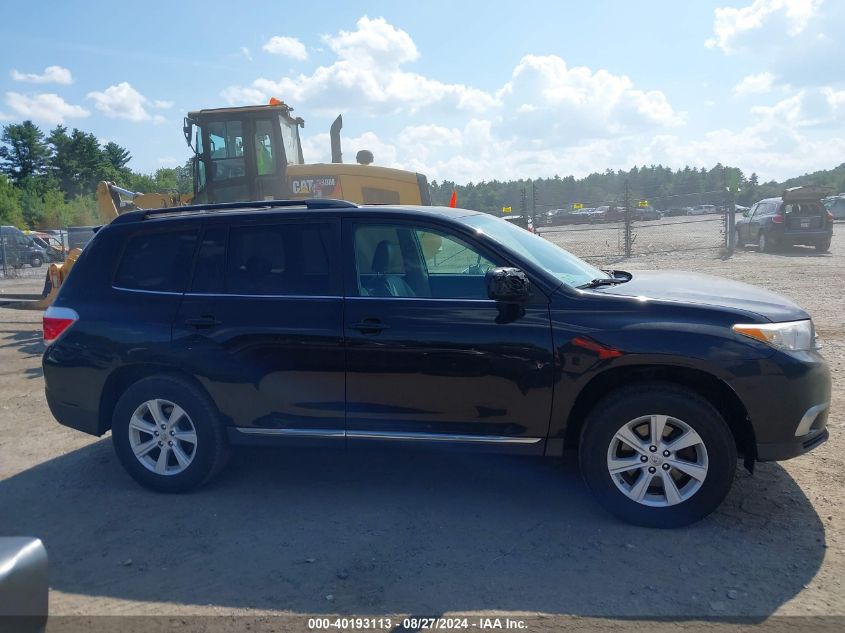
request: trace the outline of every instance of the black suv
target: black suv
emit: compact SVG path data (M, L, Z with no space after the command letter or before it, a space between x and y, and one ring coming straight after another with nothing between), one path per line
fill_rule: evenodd
M769 252L786 245L811 245L821 252L829 250L832 238L834 217L821 202L826 191L817 187L797 187L786 190L780 198L763 199L754 205L736 222L735 237L737 247L743 247L748 244L757 245L760 251Z
M48 405L60 423L99 436L111 430L117 456L139 483L162 492L186 491L208 481L223 466L230 446L241 444L368 446L452 446L557 457L577 447L585 480L603 505L631 523L667 527L690 523L715 510L730 488L739 454L750 469L757 460L781 460L805 453L825 440L831 377L817 347L809 314L786 298L752 286L692 273L600 271L530 232L490 215L452 208L363 206L327 199L229 204L126 213L95 233L44 319L44 373Z

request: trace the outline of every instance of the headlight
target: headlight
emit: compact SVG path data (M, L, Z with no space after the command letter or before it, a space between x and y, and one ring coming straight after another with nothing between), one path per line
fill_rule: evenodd
M732 330L738 333L761 341L780 349L792 351L806 351L816 348L815 333L812 321L808 319L799 321L757 324L737 324L732 326Z

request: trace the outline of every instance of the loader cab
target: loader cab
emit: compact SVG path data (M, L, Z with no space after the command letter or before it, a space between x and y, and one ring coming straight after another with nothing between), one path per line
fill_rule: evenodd
M231 202L253 200L283 199L290 196L286 166L303 164L303 158L299 130L304 124L303 119L291 117L291 108L281 101L270 105L201 110L189 113L185 120L184 129L186 140L194 151L194 203Z

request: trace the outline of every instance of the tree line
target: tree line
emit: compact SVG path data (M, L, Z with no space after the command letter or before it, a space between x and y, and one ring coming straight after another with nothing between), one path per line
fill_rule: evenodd
M130 191L192 193L192 176L190 162L181 167L159 169L152 174L137 173L129 167L130 151L113 142L101 143L92 133L59 125L46 134L30 121L4 126L0 138L0 224L10 224L23 228L58 228L99 223L94 196L97 183L102 180L113 181ZM727 187L738 187L735 203L747 206L762 198L780 195L785 187L811 184L831 187L834 193L845 192L845 167L845 163L833 169L816 172L784 181L760 183L756 172L746 176L739 168L718 164L709 169L686 166L676 170L660 165L634 167L629 170L607 170L577 179L573 176L505 181L496 180L460 185L448 180L431 181L432 204L447 205L453 191L457 192L458 206L500 215L502 207L511 207L514 212L540 212L554 208L569 208L576 203L589 207L623 202L626 196L633 205L643 199L659 209L700 204L721 204L728 201Z
M192 189L190 170L185 167L161 168L151 175L134 172L128 165L131 159L130 151L114 142L102 143L91 133L58 125L47 134L29 120L4 126L0 138L0 224L36 229L63 228L68 226L100 224L94 197L97 183L102 180L112 181L129 190L145 192L177 190L181 193L190 193Z
M577 179L573 176L505 181L494 180L460 185L448 180L430 182L432 204L447 205L453 190L457 193L458 206L500 215L503 207L511 207L514 214L525 212L529 214L556 208L571 208L575 204L591 207L614 203L622 204L627 196L630 203L636 205L641 199L661 210L676 206L693 206L697 204L724 204L729 201L727 187L738 188L735 198L735 204L748 206L763 198L780 196L786 187L805 185L820 185L830 187L833 193L845 192L845 163L833 169L820 171L780 182L772 181L760 183L756 172L746 176L739 168L718 164L709 169L686 166L682 169L673 169L659 165L635 167L629 170L608 170Z

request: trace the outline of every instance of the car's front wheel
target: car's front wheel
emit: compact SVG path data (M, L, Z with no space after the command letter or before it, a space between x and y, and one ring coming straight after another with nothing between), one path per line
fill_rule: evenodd
M737 464L737 452L733 437L723 418L709 402L694 392L682 387L661 383L648 383L622 388L600 401L585 420L579 446L580 469L588 486L607 510L628 522L647 527L672 528L686 525L702 519L718 507L730 490Z
M735 248L742 249L746 246L745 245L741 237L741 233L739 229L736 229L734 234L735 236Z
M34 268L38 268L42 266L43 262L43 261L40 255L32 255L30 261L30 265Z
M176 376L162 375L143 379L130 386L119 399L114 410L112 424L112 438L117 455L127 472L141 485L160 492L184 492L200 486L212 478L224 466L228 452L224 426L215 405L201 389L189 381Z

